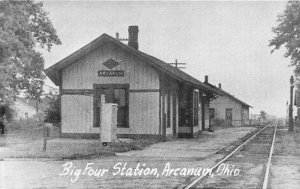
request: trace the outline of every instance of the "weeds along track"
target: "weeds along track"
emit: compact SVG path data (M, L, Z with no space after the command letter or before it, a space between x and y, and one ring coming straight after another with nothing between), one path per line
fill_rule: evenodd
M274 121L274 122L267 125L256 132L241 144L237 147L232 150L227 156L214 165L211 169L213 170L211 175L209 175L191 179L192 180L190 183L183 185L177 188L183 188L187 189L192 188L226 188L230 189L237 188L246 188L244 189L253 188L261 188L265 185L267 186L269 168L270 163L269 156L273 153L270 151L272 148L274 138L275 140L275 135L278 123L278 121Z

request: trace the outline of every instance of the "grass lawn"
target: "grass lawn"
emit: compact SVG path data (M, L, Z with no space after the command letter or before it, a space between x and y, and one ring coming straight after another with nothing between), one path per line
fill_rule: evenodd
M276 141L275 145L276 149L275 154L285 155L289 155L300 156L300 127L296 125L294 127L294 132L292 133L290 133L286 131L281 131L279 130L277 135L276 136Z
M93 158L103 156L111 156L118 152L124 152L132 150L140 150L146 147L159 141L156 140L134 140L128 143L123 142L113 143L106 147L102 147L98 140L70 139L64 139L58 138L59 128L54 126L53 131L53 137L47 141L47 150L44 152L42 151L43 147L43 126L36 121L30 119L26 121L25 120L12 123L7 125L7 134L3 135L0 135L0 159L7 158L52 158L60 160L65 159L72 159Z

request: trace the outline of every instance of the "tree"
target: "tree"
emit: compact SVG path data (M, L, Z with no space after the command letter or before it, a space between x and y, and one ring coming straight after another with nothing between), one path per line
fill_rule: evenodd
M61 42L57 35L55 30L48 16L48 13L43 10L43 2L35 2L32 0L5 0L0 2L0 65L6 68L12 79L6 80L2 80L0 84L0 93L4 95L16 96L21 91L25 92L28 98L39 100L41 95L45 76L43 72L44 68L44 60L41 53L38 52L38 48L44 48L50 51L53 45L59 45ZM7 83L4 86L3 82Z
M266 112L262 110L261 112L260 110L260 115L259 116L261 120L266 120L267 114Z
M280 49L280 47L284 45L286 49L286 51L284 55L286 57L290 57L291 61L290 65L295 67L294 71L295 71L296 76L300 76L300 2L298 1L289 1L287 4L285 9L283 13L278 15L277 20L278 24L276 27L272 28L272 30L275 34L274 38L270 40L269 46L274 46L273 50L270 52L274 52L276 50Z

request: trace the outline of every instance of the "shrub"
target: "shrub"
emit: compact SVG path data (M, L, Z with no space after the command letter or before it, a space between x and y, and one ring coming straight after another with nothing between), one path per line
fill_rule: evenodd
M45 122L47 122L51 123L56 124L60 123L61 119L60 114L61 110L60 109L60 104L61 100L59 96L55 95L57 96L47 97L50 98L50 103L49 101L50 106L49 107L46 111Z
M2 110L4 110L7 121L10 122L14 119L15 111L13 108L13 102L8 100L6 100L4 104L0 105L5 108Z

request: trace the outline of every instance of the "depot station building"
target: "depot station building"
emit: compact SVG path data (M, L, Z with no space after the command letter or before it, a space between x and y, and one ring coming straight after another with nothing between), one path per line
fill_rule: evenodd
M61 137L86 138L98 138L100 130L100 109L98 105L102 94L104 94L106 103L118 103L117 120L117 136L122 137L140 138L149 137L156 137L160 138L173 137L182 137L191 138L197 136L201 131L209 129L209 104L210 100L222 95L218 89L205 84L182 71L159 59L138 50L138 33L139 31L137 26L129 26L128 44L121 43L118 37L114 38L106 34L103 34L91 42L52 66L45 70L46 75L60 88L61 102Z

